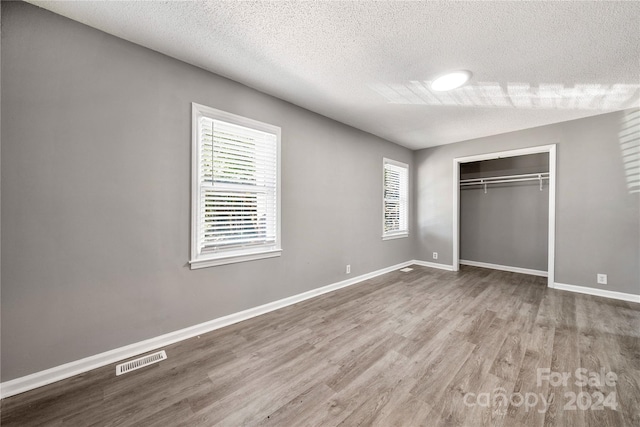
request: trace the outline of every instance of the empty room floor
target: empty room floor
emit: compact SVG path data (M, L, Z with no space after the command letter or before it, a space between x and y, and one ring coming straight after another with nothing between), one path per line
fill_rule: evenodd
M378 425L433 426L640 426L640 304L547 289L545 278L467 267L456 273L415 266L410 273L397 271L167 347L168 360L116 377L114 364L1 401L2 426L52 425L57 426L157 426L267 425L290 426Z

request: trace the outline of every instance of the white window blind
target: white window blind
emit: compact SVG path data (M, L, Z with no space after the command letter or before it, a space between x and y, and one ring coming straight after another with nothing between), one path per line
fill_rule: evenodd
M408 235L408 165L388 159L383 159L383 238L404 237Z
M197 188L194 206L196 210L193 220L195 224L192 239L192 269L200 261L204 261L203 267L266 257L259 255L279 256L279 128L194 104L194 124L196 132L197 158L195 164L197 175L195 184Z

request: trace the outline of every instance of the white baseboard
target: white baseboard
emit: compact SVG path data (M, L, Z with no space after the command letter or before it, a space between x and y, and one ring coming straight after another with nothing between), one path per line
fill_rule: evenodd
M154 350L190 338L270 312L326 293L331 292L404 267L412 264L425 265L416 260L402 263L335 283L276 301L242 311L156 337L61 365L42 371L1 383L0 388L0 398L4 398L28 391L43 386L98 368ZM438 263L436 268L441 268Z
M430 262L417 260L412 260L411 264L433 268L445 270L449 271L453 271L453 266L444 264Z
M640 295L625 293L620 292L587 287L560 283L556 282L553 286L554 289L567 291L603 297L631 302L640 303Z
M525 274L544 277L548 277L548 273L545 271L529 269L524 268L507 266L487 263L474 261L465 260L461 260L458 262L462 265L465 265L491 269L504 271Z

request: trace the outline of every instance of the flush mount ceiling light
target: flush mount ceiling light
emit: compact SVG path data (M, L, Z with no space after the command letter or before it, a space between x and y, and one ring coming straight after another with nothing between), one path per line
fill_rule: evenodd
M471 77L471 72L466 70L453 71L455 72L448 73L437 78L431 83L431 89L437 91L448 91L460 87L466 83Z

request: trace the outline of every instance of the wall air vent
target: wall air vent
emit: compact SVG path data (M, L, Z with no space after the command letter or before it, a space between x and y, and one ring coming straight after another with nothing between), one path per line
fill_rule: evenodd
M117 376L158 362L167 359L166 351L162 350L163 351L156 352L140 358L123 363L116 366L116 374Z

